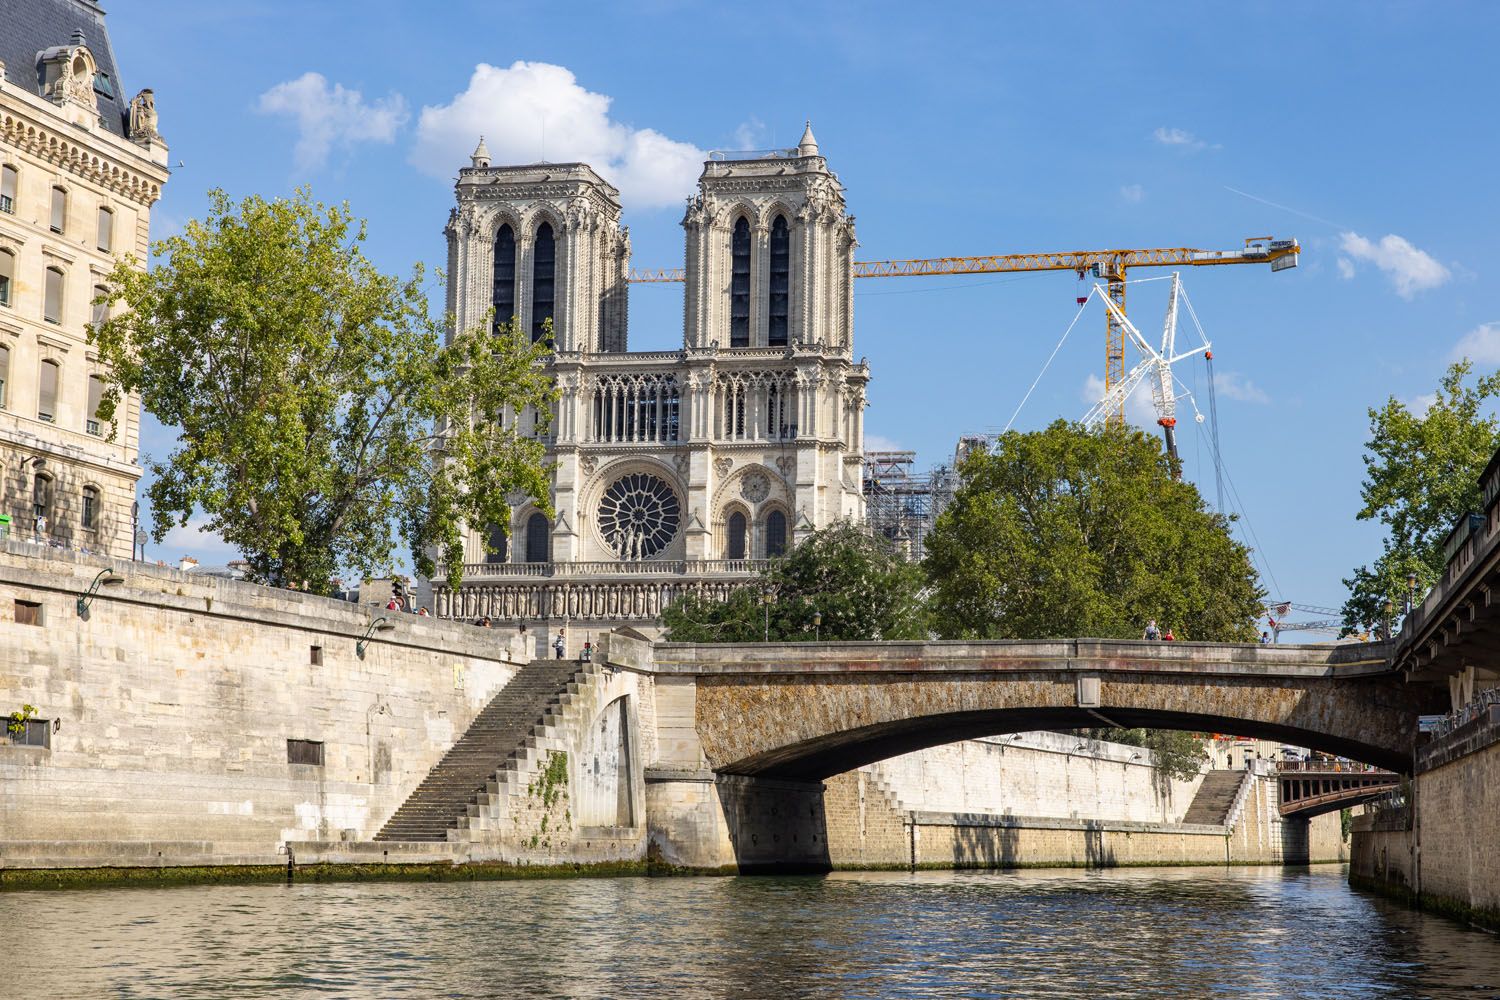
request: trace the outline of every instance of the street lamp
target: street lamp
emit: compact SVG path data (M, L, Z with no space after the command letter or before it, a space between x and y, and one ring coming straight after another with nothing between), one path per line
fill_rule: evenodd
M76 603L77 614L80 618L87 617L88 609L101 586L109 586L118 585L124 582L124 576L114 573L112 569L107 568L100 571L96 576L85 594L77 598Z
M356 643L356 652L358 657L363 659L370 639L375 631L387 632L395 629L395 624L385 616L381 616L372 621L364 634Z
M820 629L822 620L822 616L820 612L815 611L813 615L813 622L815 629L815 641L820 642Z
M1414 606L1414 596L1417 579L1417 575L1414 571L1408 573L1406 578L1408 587L1403 615L1409 616Z
M761 601L765 608L765 622L764 641L769 643L769 611L771 606L774 601L774 597L771 591L768 589L762 592Z

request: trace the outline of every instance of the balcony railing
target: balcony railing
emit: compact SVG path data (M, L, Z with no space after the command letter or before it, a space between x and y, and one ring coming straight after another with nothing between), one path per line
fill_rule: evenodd
M476 578L529 578L572 579L597 577L714 576L751 576L769 565L769 559L711 559L705 560L581 561L577 562L515 563L467 563L462 567L465 580Z

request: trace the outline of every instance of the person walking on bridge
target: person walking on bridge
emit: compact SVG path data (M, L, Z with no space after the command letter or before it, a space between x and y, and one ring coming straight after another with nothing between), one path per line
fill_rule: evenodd
M1150 619L1145 629L1142 638L1146 640L1157 641L1161 639L1161 633L1159 628L1155 619Z

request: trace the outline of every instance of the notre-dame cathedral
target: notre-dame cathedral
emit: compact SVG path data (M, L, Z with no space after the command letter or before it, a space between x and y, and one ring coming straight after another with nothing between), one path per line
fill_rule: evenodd
M434 580L434 606L439 615L553 627L571 622L575 635L625 624L650 632L665 604L686 591L721 595L749 580L764 559L775 557L817 528L864 514L861 490L863 419L868 366L852 359L854 221L809 125L795 149L710 154L685 213L684 328L680 351L630 352L627 333L630 245L617 190L585 163L494 166L482 141L456 183L457 204L447 225L450 310L458 330L471 329L490 312L541 339L546 319L553 323L553 350L548 361L559 395L549 421L518 413L519 426L544 436L553 470L551 519L522 501L506 531L492 525L469 532L463 585L455 592Z

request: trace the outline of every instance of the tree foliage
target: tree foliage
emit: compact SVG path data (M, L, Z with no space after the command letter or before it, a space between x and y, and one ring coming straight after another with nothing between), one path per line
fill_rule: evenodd
M873 538L853 524L844 521L813 533L784 557L773 561L752 585L736 590L726 601L708 600L689 595L665 608L663 618L669 641L708 642L760 642L767 636L767 614L771 641L918 639L927 637L920 568L901 559L885 541ZM821 614L821 627L814 626L814 614ZM769 606L761 602L764 594L772 596Z
M1182 640L1254 641L1264 597L1246 547L1231 539L1227 520L1208 511L1195 486L1177 479L1157 439L1130 428L1108 425L1094 431L1060 420L1042 431L1005 433L992 451L975 451L960 469L964 482L928 537L925 568L932 587L931 614L938 634L945 638L1139 638L1148 620L1154 619Z
M1387 528L1381 554L1372 565L1358 566L1344 582L1351 593L1343 608L1346 634L1378 624L1386 618L1385 602L1400 608L1408 590L1407 575L1415 572L1418 595L1428 590L1444 569L1442 544L1462 515L1482 510L1480 475L1500 444L1500 425L1492 413L1481 412L1500 392L1500 374L1470 379L1473 364L1466 360L1450 365L1424 413L1391 396L1382 407L1369 409L1370 433L1364 458L1366 474L1361 493L1364 505L1356 516L1361 520L1377 520Z
M1196 734L1179 730L1100 728L1091 728L1080 732L1089 739L1106 741L1140 747L1152 752L1157 772L1164 776L1184 781L1190 780L1198 774L1207 757L1202 738Z
M243 552L257 577L276 584L296 582L325 593L336 573L390 571L399 535L413 551L419 573L430 574L440 555L455 586L462 567L462 524L509 524L508 496L521 492L545 507L548 491L541 444L502 422L508 408L547 407L551 387L537 364L541 350L515 336L461 331L444 345L444 324L430 315L421 265L405 280L383 274L361 253L367 230L345 206L324 206L303 189L287 200L252 196L235 206L222 191L212 191L209 216L152 248L159 261L148 273L121 261L109 275L103 301L125 306L89 332L108 374L102 417L110 419L123 393L138 392L147 411L181 433L176 448L165 460L148 460L156 540L201 509L210 527Z

